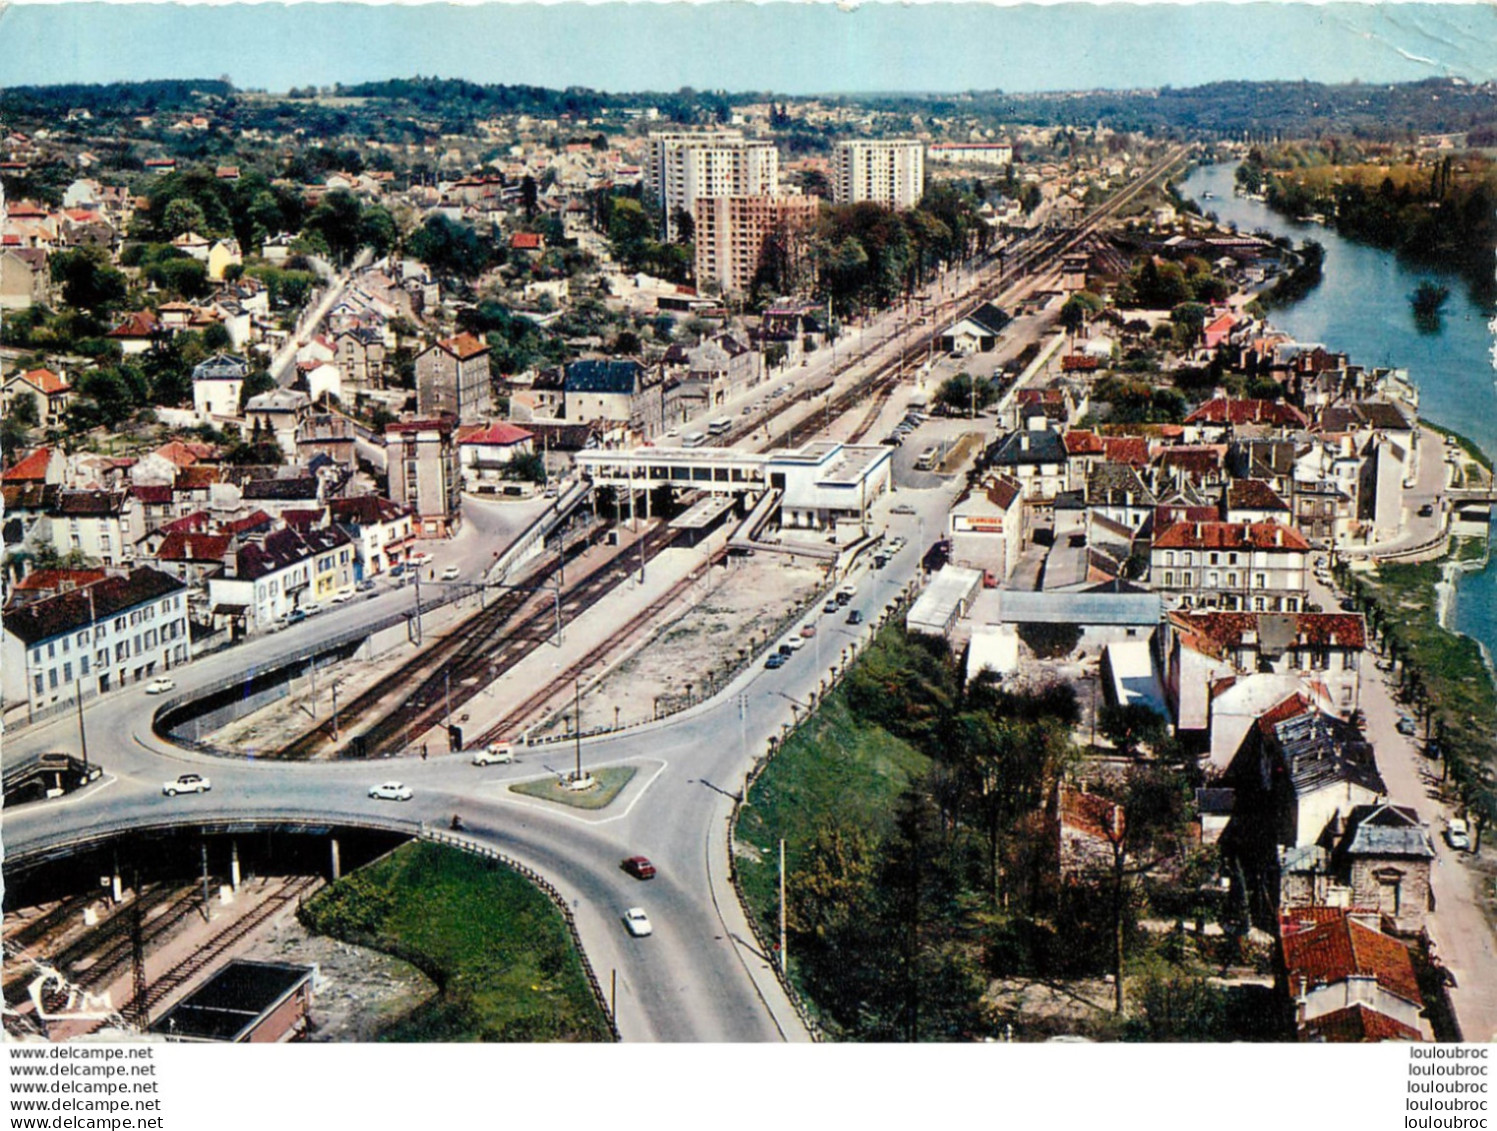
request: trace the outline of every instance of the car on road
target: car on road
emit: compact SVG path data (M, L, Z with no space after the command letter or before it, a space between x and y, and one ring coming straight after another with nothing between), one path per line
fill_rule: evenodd
M780 645L779 651L783 654L788 656L804 647L806 643L806 639L800 636L795 636Z
M356 591L353 586L343 586L332 595L331 600L333 604L341 604L353 599Z
M766 660L764 666L768 670L776 670L782 667L786 664L788 657L784 652L778 651L769 655Z
M815 625L808 624L803 626L800 631L801 637L805 639L813 638L816 634L817 630Z
M916 510L911 504L899 504L892 508L890 513L894 515L916 515Z
M410 801L413 796L413 791L402 783L397 781L390 781L370 788L367 795L372 799L403 801Z
M846 624L855 626L863 623L863 614L858 610L854 609L849 612L846 620Z
M151 695L162 694L174 690L175 684L173 680L162 677L158 677L148 682L145 687L145 693Z
M209 779L195 773L181 774L175 779L164 784L162 791L164 795L172 797L182 793L204 793L211 790L211 783Z
M622 869L631 876L641 880L647 880L653 878L656 873L655 867L647 857L640 855L626 858L621 862Z
M292 610L285 618L287 626L299 624L307 619L307 615L304 609L298 608Z
M1412 736L1416 734L1417 730L1417 725L1415 720L1411 716L1405 715L1400 715L1395 728L1401 734L1407 736Z
M1433 503L1426 503L1419 508L1418 513L1419 517L1429 517L1433 516L1435 509Z
M881 445L899 447L903 445L903 438L899 434L891 433L882 440Z
M1448 823L1445 835L1446 841L1452 849L1464 851L1470 849L1470 844L1468 824L1464 819L1452 818Z
M361 593L372 592L375 588L375 581L371 578L366 578L359 581L355 587L356 591Z
M490 744L475 752L471 760L473 765L477 766L497 764L508 764L514 762L514 757L512 744L508 742L499 742Z
M395 564L389 571L387 575L393 579L403 577L407 568L404 563Z
M456 580L460 575L460 569L455 564L447 567L442 571L441 580L446 581Z
M1356 612L1356 602L1349 598L1343 598L1339 603L1340 609L1344 612Z
M629 933L634 937L645 937L652 934L652 926L646 912L641 908L636 907L627 909L623 916L623 921Z
M419 551L410 555L407 563L411 566L420 566L428 564L433 560L431 554L423 551Z
M823 614L835 614L839 606L835 598L825 602L822 610Z
M298 607L305 617L313 616L323 611L323 606L316 602L309 602Z

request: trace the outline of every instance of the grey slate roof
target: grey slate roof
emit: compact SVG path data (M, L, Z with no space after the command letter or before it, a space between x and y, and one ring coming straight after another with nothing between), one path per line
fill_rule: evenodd
M642 366L635 360L617 360L588 359L571 362L566 367L564 391L569 392L633 395L637 387Z

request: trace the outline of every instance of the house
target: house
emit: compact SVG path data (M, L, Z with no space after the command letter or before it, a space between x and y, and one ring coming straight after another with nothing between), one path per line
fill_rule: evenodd
M1311 422L1303 412L1286 402L1257 399L1243 399L1220 396L1204 402L1185 417L1186 435L1191 442L1219 442L1230 438L1235 430L1249 426L1274 430L1307 430Z
M951 560L954 564L984 571L985 581L1004 580L1009 576L1017 563L1023 544L1023 489L1018 480L997 473L978 485L972 492L952 505L948 521L952 544Z
M173 531L164 536L155 552L155 560L159 568L177 578L190 588L199 589L205 587L208 577L222 570L233 541L232 535L185 531Z
M498 422L486 427L473 426L457 430L459 461L465 491L498 490L498 484L507 477L513 460L534 454L534 434L507 422Z
M244 415L252 437L257 434L267 439L273 438L286 458L294 458L297 448L297 434L302 420L310 410L308 394L294 390L276 389L249 398L244 405Z
M48 535L54 548L61 556L76 552L107 567L133 561L135 541L144 530L144 518L139 504L128 490L64 490L58 493L55 504L47 516Z
M1425 917L1434 907L1429 875L1435 853L1430 835L1413 809L1385 802L1354 807L1342 821L1333 823L1315 845L1282 847L1279 853L1279 907L1358 907L1376 912L1399 933L1416 934L1423 928Z
M511 235L509 242L509 247L511 251L541 255L545 250L545 240L542 234L534 232L516 232Z
M297 389L306 393L311 402L321 402L326 397L341 399L342 393L340 368L331 361L311 360L296 363L297 377L295 383Z
M1425 1004L1407 947L1381 930L1377 914L1361 909L1335 908L1288 909L1280 914L1281 960L1278 978L1279 989L1293 1007L1296 1029L1301 1041L1423 1040L1426 1024L1420 1017Z
M314 457L321 455L344 467L353 468L356 461L356 433L353 421L338 413L318 413L304 417L296 427L294 459L302 463L309 463Z
M194 410L199 420L206 423L215 418L239 417L242 391L249 374L249 363L241 356L219 353L195 366L192 375Z
M265 477L263 472L257 477L245 480L240 489L241 499L248 507L260 509L275 517L283 517L289 511L318 509L322 503L323 481L313 474L296 474L293 468L292 473L282 477Z
M45 428L59 425L73 397L73 389L65 378L48 369L38 368L11 375L4 381L1 405L6 415L11 415L20 399L29 396L35 406L38 426Z
M55 484L60 485L65 479L67 460L60 448L42 446L32 451L3 473L3 483L8 486Z
M355 549L356 573L361 579L378 575L407 560L415 541L412 511L379 496L370 495L332 500L329 505L331 517L352 539Z
M389 499L414 511L417 537L448 537L456 532L461 513L461 480L453 417L396 422L385 426Z
M40 600L6 608L3 620L3 652L0 656L0 677L5 705L24 702L34 711L75 698L80 688L84 694L102 693L140 681L191 659L184 586L176 579L156 569L139 568L124 576L111 577Z
M417 412L425 418L446 414L455 417L460 424L480 423L492 414L489 348L486 343L467 333L439 341L416 356Z
M207 250L206 257L209 278L216 282L223 280L228 267L243 264L243 255L236 239L214 241Z
M1298 612L1306 599L1309 544L1295 528L1279 523L1176 522L1156 534L1151 550L1151 584L1182 608L1217 608L1228 611Z
M383 335L377 330L367 327L352 327L334 335L335 358L344 384L380 388L384 386L384 370L386 347Z
M47 303L49 277L46 250L38 247L8 247L0 248L0 310L21 310Z
M1231 480L1224 490L1222 508L1222 519L1229 523L1279 523L1290 524L1291 512L1289 504L1268 484L1261 480L1245 478Z
M663 415L663 390L659 385L647 390L644 367L634 359L588 359L571 362L565 367L564 388L564 417L569 421L580 423L607 421L628 425L641 436L649 438L659 433L659 422ZM656 412L649 411L645 402L659 400Z
M977 310L943 330L940 339L940 349L967 355L979 352L989 352L996 346L999 336L1011 320L1010 315L992 303L984 303Z
M127 314L122 321L105 335L106 340L118 345L126 357L142 354L154 348L169 335L155 314L150 311L140 311ZM237 409L237 395L234 403Z
M1069 462L1063 437L1059 432L1044 429L1011 432L990 446L986 458L986 463L1019 483L1025 500L1039 504L1052 503L1056 496L1069 489Z
M324 604L341 588L354 584L354 550L351 537L337 526L300 530L285 526L262 535L252 535L239 542L227 557L223 572L208 579L210 608L217 623L222 617L236 633L246 630L265 630L294 609L310 603Z

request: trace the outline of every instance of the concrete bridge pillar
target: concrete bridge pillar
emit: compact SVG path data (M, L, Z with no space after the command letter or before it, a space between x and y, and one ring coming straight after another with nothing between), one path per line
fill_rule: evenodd
M330 839L330 867L331 879L335 881L341 878L340 846L337 838L334 837Z
M241 882L241 873L239 855L237 845L237 839L231 841L231 863L230 870L231 888L235 893L239 890Z

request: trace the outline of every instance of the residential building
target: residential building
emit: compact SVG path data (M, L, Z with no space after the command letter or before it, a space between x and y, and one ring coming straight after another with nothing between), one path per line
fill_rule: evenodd
M461 479L453 418L441 418L390 423L386 428L388 495L391 500L414 511L417 537L447 537L456 532L461 508Z
M658 423L652 427L650 422L661 417L661 411L647 412L645 400L659 400L659 385L648 390L655 395L647 397L646 372L640 363L632 359L584 359L566 364L564 386L564 416L567 421L582 423L603 420L638 426L633 429L647 439L658 432Z
M1062 435L1057 431L1045 429L1012 432L995 442L989 449L986 459L987 464L1017 481L1021 486L1024 500L1039 503L1053 503L1055 497L1070 488L1068 456Z
M945 351L966 354L991 351L996 345L1000 334L1012 319L1005 311L991 303L984 303L976 310L944 330L940 339L940 348Z
M143 509L128 490L64 490L58 493L55 504L47 515L48 535L55 550L61 555L76 552L107 567L133 562L135 541L145 531Z
M0 250L0 310L20 310L46 303L49 281L46 249L38 247L6 247Z
M5 379L0 401L0 411L9 416L21 398L30 396L36 408L38 426L45 428L59 426L73 398L73 389L65 378L49 369L37 368L20 373L16 373Z
M354 327L337 334L334 339L336 350L336 360L344 385L383 388L386 346L383 336L379 331L368 327Z
M677 131L650 134L644 185L662 210L662 235L670 241L680 237L680 215L693 216L698 197L757 197L778 195L779 165L778 151L772 142L748 140L738 131L691 132Z
M249 365L243 357L220 353L198 364L192 373L194 410L200 421L207 422L216 417L239 417L241 394L249 372Z
M455 417L460 424L480 423L492 414L491 382L489 366L489 348L486 343L466 332L451 338L439 341L420 353L416 359L417 399L418 414L426 418L444 415Z
M360 579L378 575L407 560L415 541L412 511L380 496L369 495L331 500L329 506L331 517L351 538L355 548L356 574Z
M1361 909L1332 908L1298 908L1280 914L1281 957L1280 990L1293 1006L1296 1031L1303 1041L1423 1041L1427 1024L1422 1019L1424 1001L1407 947L1381 930L1378 914Z
M1295 528L1279 523L1176 522L1156 534L1151 551L1151 584L1180 608L1214 608L1227 611L1298 612L1306 599L1309 544Z
M208 579L209 601L215 621L224 619L237 631L268 628L295 608L312 603L325 604L339 589L354 584L354 545L349 535L336 526L298 530L285 525L268 533L247 535L227 557L223 573Z
M124 576L114 576L40 600L7 608L3 618L4 638L0 669L5 704L27 702L33 711L75 698L79 686L85 694L102 693L143 680L190 660L190 641L184 585L168 574L151 568L139 568Z
M816 221L820 205L816 198L803 196L764 196L699 196L694 205L695 272L698 288L715 288L724 295L745 295L752 289L760 271L774 259L777 279L795 278L808 253L806 235Z
M912 208L922 200L924 189L924 146L921 141L910 139L858 139L838 142L834 150L832 182L835 202L841 204L869 201L900 210Z
M927 155L932 162L968 165L979 165L1001 167L1011 164L1013 159L1013 147L1005 143L938 143L928 146Z
M1281 848L1279 855L1279 907L1357 907L1375 911L1400 932L1414 934L1422 929L1427 914L1434 909L1429 875L1435 854L1429 833L1413 809L1385 802L1353 808L1342 821L1334 823L1316 844Z
M457 431L457 442L464 489L471 492L497 490L500 482L507 479L513 460L535 453L533 433L509 423L498 422L486 427L474 426Z
M949 514L949 529L952 541L951 561L957 565L982 570L988 580L1006 580L1017 564L1023 545L1023 528L1022 485L1015 479L999 474L990 477L953 505Z
M251 436L259 435L265 439L274 439L285 457L290 459L296 456L298 430L310 407L308 395L296 390L278 388L249 398L244 405L244 414Z

